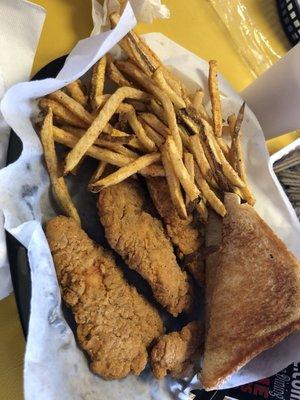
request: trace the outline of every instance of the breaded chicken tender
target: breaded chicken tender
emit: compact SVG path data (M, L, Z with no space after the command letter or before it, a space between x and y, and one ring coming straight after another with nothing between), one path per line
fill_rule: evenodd
M193 216L189 215L187 219L181 219L175 207L172 202L167 182L165 178L161 177L149 177L147 180L147 184L150 195L155 206L162 219L167 232L180 257L183 258L182 264L193 277L200 287L204 287L205 278L204 267L204 259L201 257L203 241L199 228L195 223Z
M191 301L191 289L186 273L181 270L177 262L170 240L165 233L161 222L146 211L147 200L139 182L130 179L102 190L99 197L99 213L101 222L104 227L106 237L111 247L123 257L128 266L139 273L150 284L155 299L174 316L189 308Z
M106 379L120 379L131 373L139 375L147 363L147 349L155 339L163 333L162 321L157 311L131 286L125 280L122 273L115 263L113 256L110 252L95 244L77 224L73 219L61 216L49 221L46 226L46 234L53 257L63 298L67 304L72 309L77 325L77 334L80 345L87 353L91 361L91 370Z
M179 332L172 332L159 338L158 343L152 348L150 361L154 375L157 379L162 379L168 372L174 378L180 378L189 373L192 369L195 361L200 355L203 350L204 328L202 324L196 320L188 324Z

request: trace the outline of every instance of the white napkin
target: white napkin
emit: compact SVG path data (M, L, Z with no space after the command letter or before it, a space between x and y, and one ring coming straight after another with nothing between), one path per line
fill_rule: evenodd
M165 5L161 4L161 0L129 0L132 8L134 12L137 22L152 23L153 19L166 18L170 18L170 11ZM92 0L92 15L94 27L91 35L95 35L110 29L109 14L114 11L120 11L120 0L105 0L103 4L100 4L98 0Z
M41 7L24 0L1 0L0 10L0 101L6 89L18 82L26 80L29 78L36 49L45 17L45 10ZM5 235L3 225L3 215L0 211L0 299L8 295L12 290L9 267L7 256ZM10 129L4 121L0 112L0 168L5 167L9 133Z

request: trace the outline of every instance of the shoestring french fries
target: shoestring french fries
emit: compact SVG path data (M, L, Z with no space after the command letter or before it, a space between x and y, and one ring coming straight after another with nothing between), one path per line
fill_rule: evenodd
M76 209L72 201L67 188L64 178L59 176L59 168L57 155L55 149L54 137L53 128L53 113L50 107L46 115L40 131L40 136L44 152L44 156L52 186L52 190L55 197L58 203L67 216L71 217L77 221L80 226L80 218Z
M234 192L251 205L256 202L248 184L240 139L245 110L244 103L236 116L230 115L225 124L222 112L221 101L218 83L218 67L216 61L209 61L208 92L212 108L210 115L205 106L204 100L205 94L200 87L190 94L185 86L162 62L146 43L132 30L119 43L126 57L121 60L113 59L112 55L108 54L98 61L93 68L91 80L87 91L80 80L70 83L64 88L39 99L39 107L45 116L40 133L46 162L54 192L62 209L68 215L72 215L79 223L79 216L67 191L64 179L58 172L54 141L70 149L64 160L63 174L66 175L79 168L82 162L88 157L98 160L98 166L92 175L87 190L96 193L107 187L114 185L134 175L166 177L171 199L180 217L185 220L190 212L196 212L203 223L207 222L209 206L223 217L227 212L223 202L225 192ZM106 81L115 83L116 90L112 93L105 93ZM120 17L116 12L110 16L112 27L116 25Z
M70 96L84 107L87 105L88 98L86 94L85 95L85 90L81 81L79 79L73 82L72 82L66 86L66 90L67 92Z

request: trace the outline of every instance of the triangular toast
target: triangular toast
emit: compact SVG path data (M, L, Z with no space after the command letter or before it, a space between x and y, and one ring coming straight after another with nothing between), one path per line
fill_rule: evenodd
M207 327L202 375L202 382L205 389L210 390L216 389L232 374L261 352L275 345L300 326L300 263L271 229L259 216L253 208L246 204L240 204L237 196L233 194L228 194L225 199L227 214L223 220L221 249L214 256L215 265L214 282L207 287L207 295L209 299L209 317L207 321Z

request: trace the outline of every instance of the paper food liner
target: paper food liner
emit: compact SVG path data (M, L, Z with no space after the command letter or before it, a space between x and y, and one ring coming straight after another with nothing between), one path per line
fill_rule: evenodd
M57 213L51 199L48 176L43 163L41 144L32 124L37 111L36 99L62 87L86 73L92 65L116 44L137 23L131 8L128 4L119 24L115 29L79 42L67 59L57 78L17 84L6 93L1 105L1 110L7 122L22 140L23 152L17 161L0 171L1 194L0 205L5 215L5 228L28 249L28 257L31 269L32 292L30 321L25 359L25 399L50 400L60 398L65 400L138 399L148 400L188 399L189 390L201 387L196 375L185 380L174 380L168 377L160 381L156 380L148 367L139 377L132 376L116 381L106 381L90 373L84 353L77 347L74 336L62 313L60 293L52 258L41 224ZM243 127L243 142L249 179L257 200L256 210L296 255L300 257L300 225L290 204L282 192L270 164L263 133L253 113L247 107ZM186 84L191 91L201 86L207 93L208 64L158 32L143 36L158 55ZM300 335L296 332L280 344L257 357L229 380L223 388L236 386L272 375L294 361L300 360ZM86 206L80 209L84 226L88 231L100 229L95 202L84 186L76 184L70 187L74 202ZM242 100L221 76L220 85L223 97L224 117L239 110ZM84 180L84 170L79 179Z

